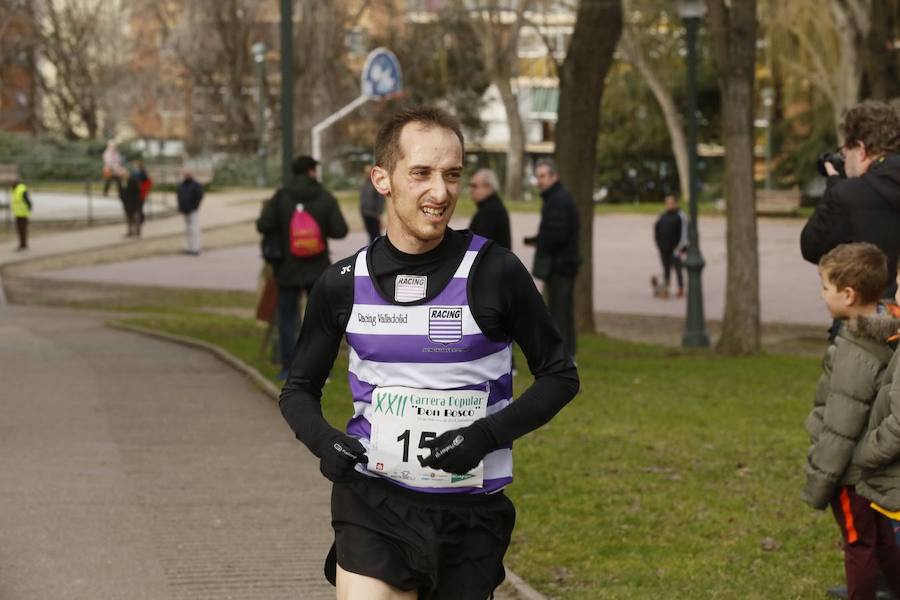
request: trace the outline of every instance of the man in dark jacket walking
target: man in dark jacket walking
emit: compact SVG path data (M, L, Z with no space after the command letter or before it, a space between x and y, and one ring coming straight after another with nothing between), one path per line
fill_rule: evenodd
M185 220L185 231L186 241L185 254L199 255L201 251L201 231L198 216L198 210L204 194L203 188L200 183L194 180L190 172L186 170L183 173L183 180L178 186L176 192L179 212L183 213Z
M825 163L829 174L824 198L806 224L801 234L800 244L803 258L816 264L822 256L837 245L850 242L867 242L875 244L888 256L889 272L895 272L900 245L900 146L900 113L887 103L875 101L866 101L852 108L845 116L841 127L845 141L840 153L844 156L847 179L840 178L837 171L831 164ZM885 298L893 296L896 286L892 279L885 282Z
M663 286L660 286L654 275L651 282L654 289L654 293L662 297L668 297L671 272L674 267L678 286L677 297L684 297L682 266L682 255L686 252L688 241L687 231L688 227L688 220L686 215L678 206L677 196L670 194L665 197L665 210L659 217L655 224L654 231L656 244L659 251L663 270Z
M506 249L511 249L511 236L509 215L497 192L499 186L496 174L491 169L480 169L472 177L469 184L470 194L476 204L477 212L473 217L469 227L470 231L493 241Z
M576 336L574 322L574 280L581 261L579 250L579 218L574 200L559 180L553 161L549 159L541 159L534 170L543 203L539 228L537 236L524 239L526 244L536 246L535 259L533 271L534 276L545 281L548 309L560 331L570 355L574 357L576 352Z
M256 224L258 231L263 234L276 235L280 241L281 258L275 266L275 276L278 287L278 317L283 379L289 368L297 336L299 320L299 303L301 292L305 292L307 296L318 278L331 263L327 245L327 238L340 239L347 235L348 227L336 199L317 180L317 161L311 157L303 155L295 159L292 166L293 178L266 203ZM292 251L292 219L297 211L308 213L318 227L324 250L316 254L301 256Z

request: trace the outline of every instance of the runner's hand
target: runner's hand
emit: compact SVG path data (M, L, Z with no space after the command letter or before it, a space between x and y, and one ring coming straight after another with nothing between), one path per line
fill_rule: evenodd
M365 455L366 449L357 439L341 433L332 437L321 447L320 458L320 471L329 480L336 483L349 481L357 463L367 463L369 458Z
M440 470L455 474L465 474L475 467L493 447L491 436L484 426L476 422L469 426L448 431L422 444L421 448L432 448L432 453L424 459L419 459L422 466Z

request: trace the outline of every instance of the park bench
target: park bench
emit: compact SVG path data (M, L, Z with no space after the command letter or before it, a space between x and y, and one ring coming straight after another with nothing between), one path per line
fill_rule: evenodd
M801 192L797 189L791 189L789 190L756 190L756 211L758 216L793 216L797 214L801 206Z

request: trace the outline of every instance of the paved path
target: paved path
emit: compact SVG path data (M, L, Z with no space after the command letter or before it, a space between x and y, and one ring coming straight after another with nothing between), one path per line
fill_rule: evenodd
M29 191L29 195L32 200L34 208L30 220L40 222L59 222L86 223L92 220L102 220L123 219L123 206L113 187L108 197L96 192L89 196L84 194ZM171 213L175 206L174 194L170 192L152 192L144 208L145 215L151 218L158 214ZM8 213L0 213L0 224L8 218ZM2 194L0 200L5 200Z
M594 227L594 299L596 310L604 312L683 317L686 302L682 299L659 300L650 295L649 277L660 270L658 255L652 240L652 228L655 217L638 215L610 215L595 218ZM258 245L245 246L207 252L200 257L168 256L43 273L52 278L149 285L255 290L260 263ZM819 298L820 286L815 268L800 258L798 239L803 220L763 219L759 221L762 319L768 323L827 325L831 320ZM726 269L725 222L723 218L706 218L701 221L701 247L707 264L703 279L706 315L710 319L720 319L723 313ZM513 213L514 250L527 266L532 263L533 250L521 244L521 238L537 230L538 214ZM350 255L367 242L364 234L355 230L344 240L331 242L332 255L335 259ZM460 229L467 226L468 219L456 219L452 224Z
M103 327L103 317L80 312L0 306L0 360L4 375L0 389L0 591L2 600L86 599L227 599L334 598L334 593L321 576L322 560L330 542L328 489L313 458L296 442L273 403L243 377L206 353Z

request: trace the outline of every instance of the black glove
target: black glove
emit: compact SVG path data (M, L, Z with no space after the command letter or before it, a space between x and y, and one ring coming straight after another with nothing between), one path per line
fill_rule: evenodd
M493 449L496 444L487 427L476 421L471 425L463 428L451 430L423 443L420 447L432 449L432 453L425 458L420 460L421 466L442 470L449 473L458 474L465 474L478 465L485 455Z
M329 480L336 483L350 481L356 464L360 463L367 464L368 458L365 454L366 450L360 441L345 434L341 433L330 438L320 446L320 471Z

